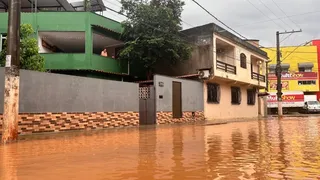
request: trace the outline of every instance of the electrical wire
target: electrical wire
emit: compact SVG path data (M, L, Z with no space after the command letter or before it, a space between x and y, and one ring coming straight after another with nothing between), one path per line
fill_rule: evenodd
M276 0L272 0L272 1L277 7L280 11L282 11L283 14L294 24L300 29L302 28L288 16L284 11L275 1Z
M290 33L290 34L286 36L283 40L280 41L280 44L290 37L293 33Z
M262 5L263 3L263 6L267 8L273 15L279 19L279 18L266 4L265 6L265 2L264 4L261 0L259 0ZM280 20L290 28L293 29L290 25L285 22L284 20L280 19Z
M254 22L249 24L245 24L236 26L233 27L241 27L253 25L262 23L269 22L274 20L285 19L292 17L302 16L318 13L320 13L320 11L310 11L312 12L308 12L299 14L292 15L285 17L281 17L273 19L266 20Z
M220 20L215 16L211 13L199 3L195 0L191 0L195 3L206 12L216 20L229 29L241 37L247 40L247 38L242 35L235 30L230 27Z
M248 2L256 9L262 14L272 21L273 23L282 29L285 30L285 28L284 28L280 25L278 24L263 12L253 4L250 0L245 0Z

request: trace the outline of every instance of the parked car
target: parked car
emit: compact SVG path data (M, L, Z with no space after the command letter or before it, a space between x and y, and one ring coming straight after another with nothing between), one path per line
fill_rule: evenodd
M307 101L304 103L303 112L308 113L312 113L312 112L316 113L320 112L320 103L317 101Z

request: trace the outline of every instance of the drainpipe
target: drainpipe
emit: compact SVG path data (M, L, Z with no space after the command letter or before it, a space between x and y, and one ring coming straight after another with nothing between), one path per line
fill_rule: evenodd
M258 63L258 95L260 91L260 74L261 66L260 66L262 62L259 60ZM261 110L262 110L261 107L261 98L258 98L258 116L260 117L262 115Z

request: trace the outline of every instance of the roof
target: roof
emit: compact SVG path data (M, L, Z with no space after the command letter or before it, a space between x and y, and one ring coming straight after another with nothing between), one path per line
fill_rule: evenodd
M176 76L172 78L186 78L197 77L200 75L196 74L188 74L186 75ZM144 84L145 83L153 83L153 80L145 80L143 81L136 81L136 83Z
M109 74L123 76L129 76L128 74L122 73L108 72L99 70L83 69L48 69L48 70L56 72L71 71L75 71L90 72L96 72L100 73Z
M91 0L91 11L95 11L93 12L100 11L105 11L106 9L104 4L102 0ZM84 11L84 1L82 0L80 1L79 1L71 3L71 4L76 10L77 11Z
M75 11L75 9L71 6L67 0L38 0L37 3L37 7L40 9L48 8L46 9L55 8L63 8L64 11ZM21 7L22 11L25 9L31 9L31 8L35 1L27 0L21 0ZM0 0L0 9L8 9L9 0Z
M59 11L84 11L84 1L80 0L76 2L71 3L70 4L68 0L37 0L39 1L31 0L21 0L21 6L22 12L32 12L32 7L36 6L35 5L34 1L38 3L36 5L39 11L44 10L50 10L48 11L55 9L55 11L58 11L57 9L61 9ZM106 9L104 4L102 0L91 0L91 10L92 12L101 11L105 11ZM8 6L9 0L0 0L0 9L4 10L8 9Z
M183 34L190 35L210 35L215 33L235 43L236 44L238 44L245 48L258 54L264 57L268 58L267 53L264 51L248 42L247 41L251 39L242 39L223 28L213 23L209 23L201 26L199 26L181 31Z

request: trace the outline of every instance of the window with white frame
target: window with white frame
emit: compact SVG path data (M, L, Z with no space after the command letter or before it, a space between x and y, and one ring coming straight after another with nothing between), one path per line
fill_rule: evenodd
M6 39L6 35L4 34L0 34L0 52L1 52L4 46L5 41Z

